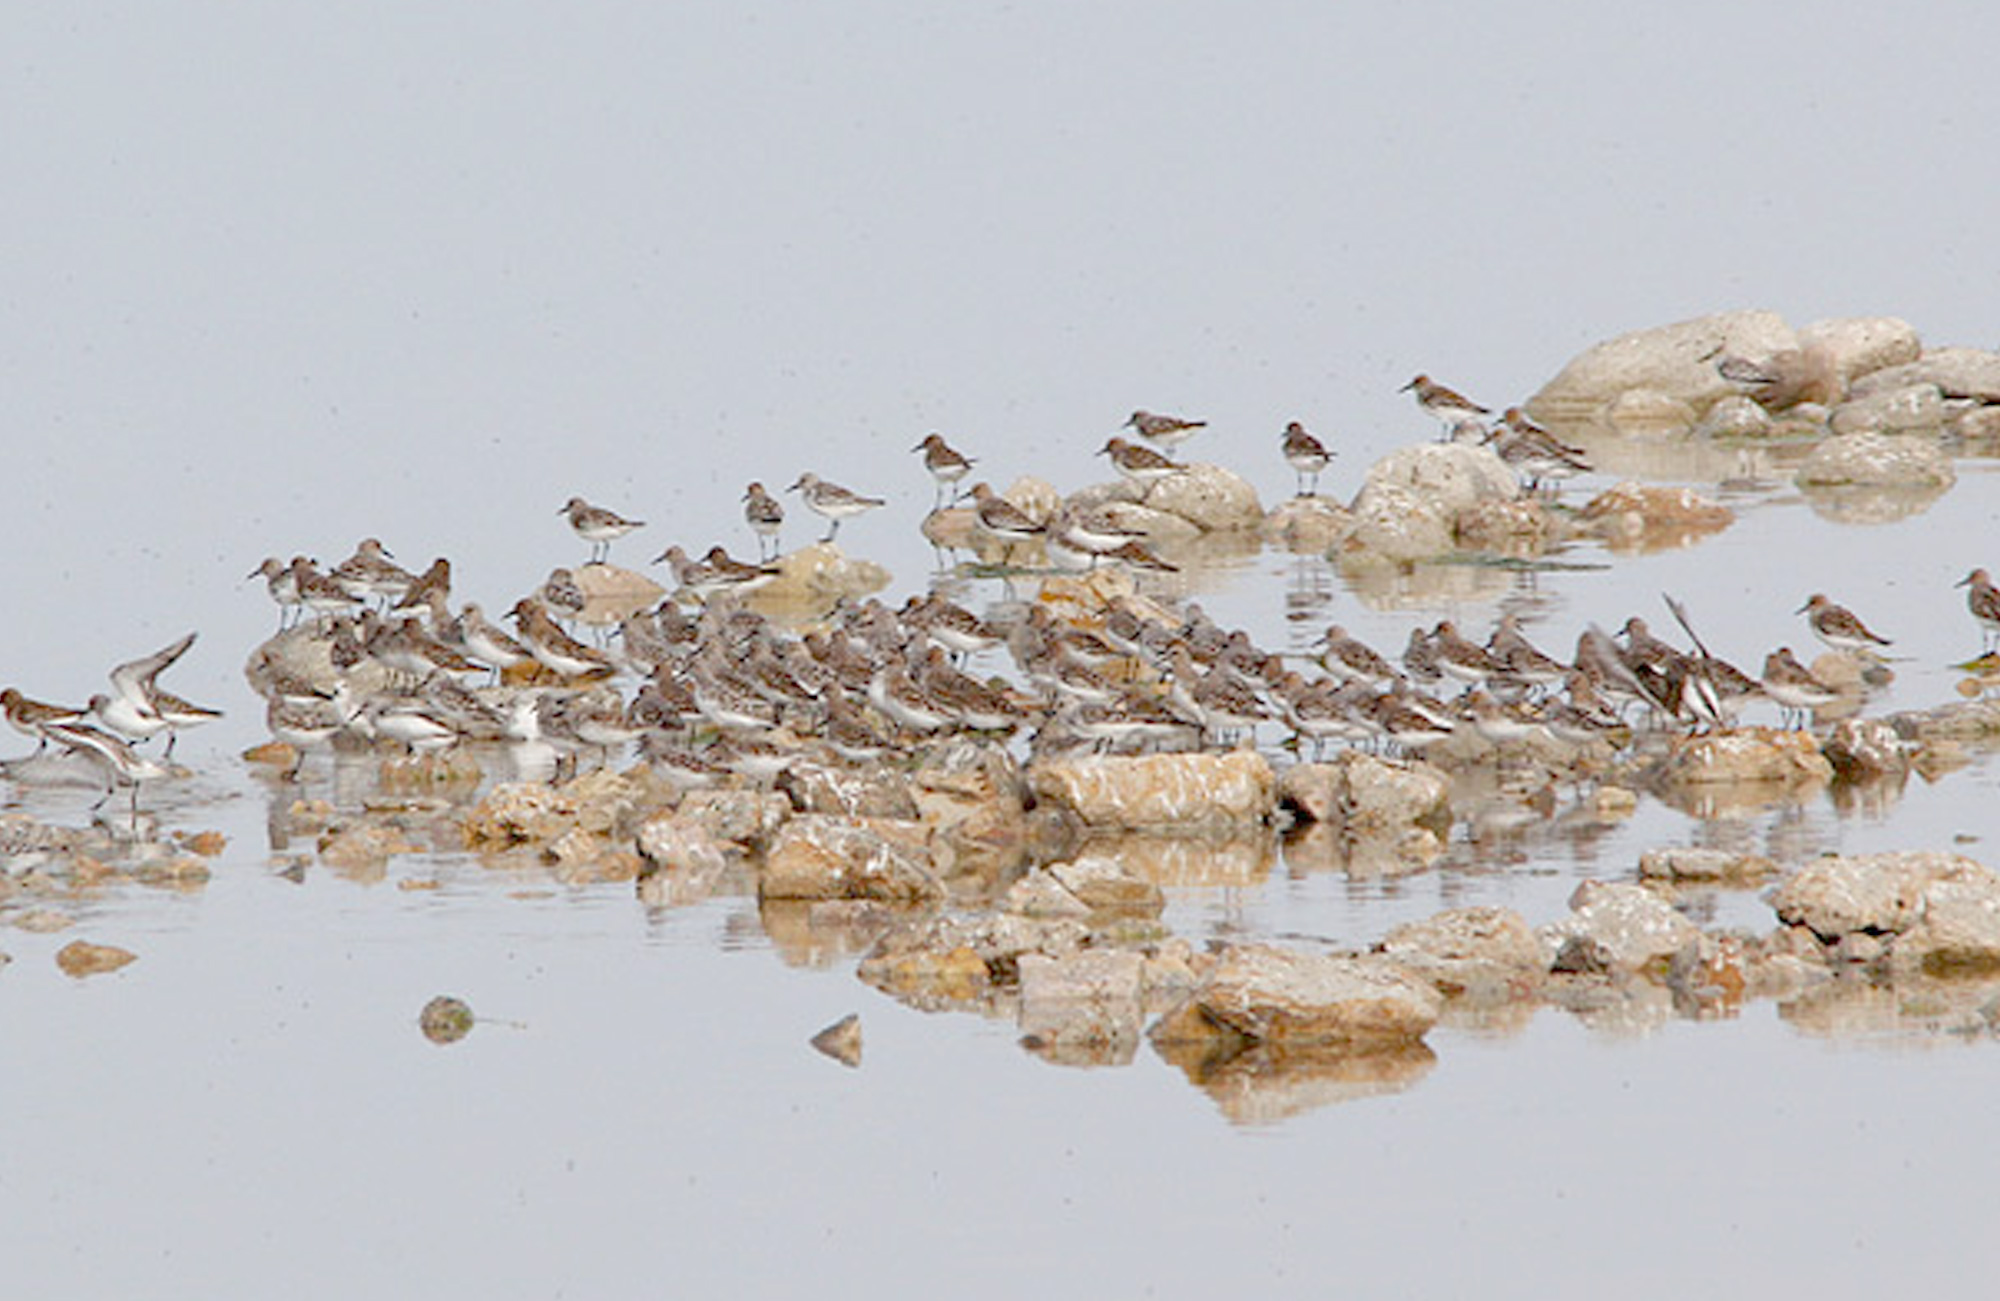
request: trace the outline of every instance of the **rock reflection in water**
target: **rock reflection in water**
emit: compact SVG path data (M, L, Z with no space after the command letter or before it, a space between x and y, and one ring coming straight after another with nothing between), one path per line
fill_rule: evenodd
M1237 1125L1269 1125L1324 1107L1400 1093L1418 1084L1436 1066L1437 1054L1424 1044L1360 1054L1307 1046L1256 1045L1234 1053L1184 1042L1154 1043L1154 1050L1163 1061L1180 1070L1190 1083L1212 1099L1223 1116Z

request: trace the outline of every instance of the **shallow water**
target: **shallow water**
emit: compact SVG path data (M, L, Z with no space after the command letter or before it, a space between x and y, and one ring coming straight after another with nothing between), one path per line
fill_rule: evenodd
M145 825L229 835L204 889L108 884L62 900L69 931L1 930L0 1255L21 1294L603 1296L638 1292L1072 1294L1669 1295L1770 1286L1825 1295L1957 1285L1981 1268L1994 1043L1928 1033L1887 1006L1749 1006L1722 1022L1540 1011L1520 1022L1447 1022L1401 1077L1198 1087L1143 1046L1126 1068L1063 1068L1021 1049L1011 1022L913 1012L857 983L852 953L775 938L747 893L648 908L626 883L567 884L542 867L421 852L348 876L271 837L273 791L234 757L261 729L239 666L274 620L250 569L268 552L336 560L373 533L414 567L442 552L489 611L582 555L554 509L575 492L651 521L613 555L632 565L673 541L748 550L736 496L811 469L892 502L840 535L914 591L933 563L914 526L932 490L906 449L938 427L1000 483L1030 472L1072 489L1103 473L1090 454L1134 405L1208 416L1188 455L1238 468L1272 501L1291 490L1277 432L1296 416L1339 449L1323 491L1345 498L1373 459L1432 432L1394 388L1421 369L1496 405L1531 392L1581 347L1624 330L1735 306L1774 306L1791 318L1898 312L1936 343L1992 344L1991 168L1993 13L1908 13L1866 42L1804 5L1598 14L1569 7L1211 10L1099 6L944 14L876 3L691 12L95 12L29 5L9 34L4 163L16 191L0 304L9 526L0 676L45 699L82 700L112 664L200 630L169 686L232 715L180 747L193 776L143 794ZM1741 510L1732 528L1682 549L1618 557L1579 544L1561 572L1441 566L1377 587L1280 551L1233 552L1190 576L1211 614L1295 650L1333 618L1385 649L1445 615L1481 632L1507 608L1552 652L1678 594L1715 650L1745 667L1808 638L1794 608L1824 589L1895 639L1897 681L1870 711L1945 703L1978 636L1950 584L1991 556L1995 463L1962 457L1958 487L1911 514L1801 496L1786 484L1787 453L1665 445L1621 448L1620 472L1695 483ZM1795 862L1825 851L1956 847L1983 860L1999 831L1993 760L1849 805L1828 796L1701 821L1648 800L1625 822L1460 823L1438 869L1384 880L1258 845L1217 882L1173 885L1166 920L1188 937L1353 945L1442 907L1495 902L1548 921L1580 879L1630 879L1646 847L1721 842ZM90 822L93 795L0 784L0 802L70 826ZM416 1016L437 993L461 995L484 1019L461 1043L426 1042ZM139 953L120 973L71 981L52 954L78 936ZM865 1063L846 1071L805 1040L851 1010L863 1018ZM1743 891L1694 903L1703 921L1759 923L1769 910Z

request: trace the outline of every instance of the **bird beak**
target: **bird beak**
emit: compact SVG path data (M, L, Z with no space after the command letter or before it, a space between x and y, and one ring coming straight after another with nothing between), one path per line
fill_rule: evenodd
M1972 581L1972 575L1966 577L1953 584L1954 587L1964 587L1969 585Z
M1413 380L1401 387L1396 391L1401 392L1410 391L1416 387L1416 380Z
M1792 613L1799 614L1806 612L1810 607L1811 603L1809 600L1807 603L1803 604Z

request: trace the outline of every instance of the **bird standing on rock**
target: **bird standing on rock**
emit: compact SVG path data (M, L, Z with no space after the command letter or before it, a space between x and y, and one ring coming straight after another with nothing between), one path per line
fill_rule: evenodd
M1452 389L1434 381L1427 374L1419 374L1398 391L1413 391L1418 404L1425 413L1440 421L1446 438L1454 436L1461 425L1468 422L1483 427L1482 418L1491 413L1489 409L1479 405Z
M1875 648L1891 645L1891 641L1876 634L1848 609L1831 601L1825 594L1815 593L1795 613L1807 614L1810 629L1819 640L1833 650L1850 652L1867 656L1875 654Z
M1186 419L1137 409L1122 426L1131 428L1150 441L1173 449L1206 426L1207 421Z
M1288 423L1283 433L1282 444L1283 455L1298 477L1298 495L1302 497L1316 496L1317 478L1328 465L1332 455L1324 445L1295 420ZM1312 486L1307 486L1308 477Z

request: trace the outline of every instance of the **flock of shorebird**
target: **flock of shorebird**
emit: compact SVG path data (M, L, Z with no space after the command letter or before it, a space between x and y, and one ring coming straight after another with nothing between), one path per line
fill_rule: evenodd
M741 599L780 576L774 556L785 507L758 482L742 498L760 560L738 561L719 545L697 560L673 545L654 559L672 570L675 592L590 642L579 636L587 599L574 571L562 567L510 608L511 633L469 602L452 611L449 560L412 574L372 537L328 571L302 555L256 568L280 612L280 630L248 670L273 737L303 754L344 734L429 755L469 741L505 741L566 755L611 754L636 741L655 769L681 785L707 784L733 773L764 780L805 756L862 764L951 733L1028 737L1031 753L1196 748L1278 726L1317 752L1332 741L1418 752L1466 727L1500 745L1538 735L1568 742L1628 738L1631 711L1700 729L1729 724L1750 699L1767 699L1796 727L1839 694L1781 646L1754 678L1707 651L1676 601L1668 602L1694 649L1667 644L1634 616L1614 635L1588 627L1565 663L1532 644L1509 614L1480 642L1447 620L1413 632L1396 662L1333 625L1304 657L1279 655L1164 594L1116 600L1097 619L1066 621L1038 602L989 619L932 592L891 608L875 600L844 603L803 635L788 630ZM161 690L156 678L192 644L193 636L112 672L112 689L76 710L0 692L8 722L43 747L53 744L99 765L109 793L166 773L134 745L217 716ZM933 433L914 448L936 487L933 512L965 503L979 532L1001 543L1039 542L1057 567L1171 569L1110 511L1064 508L1040 520L983 484L960 490L976 463ZM1492 445L1531 490L1589 469L1586 458L1511 408L1489 427L1487 410L1421 374L1406 387L1449 437ZM1124 422L1144 443L1113 437L1101 449L1121 475L1143 487L1186 469L1168 455L1205 423L1141 410ZM1812 634L1834 651L1870 657L1888 644L1850 611L1817 593L1800 609ZM835 536L842 520L885 504L806 472L790 488ZM644 524L574 496L559 511L601 564L613 543ZM1295 421L1280 436L1301 496L1311 496L1333 453ZM1960 583L1990 648L2000 633L2000 592L1982 568ZM297 672L276 649L289 638L323 644L334 682ZM976 672L972 666L991 651L1007 654L1012 672Z

